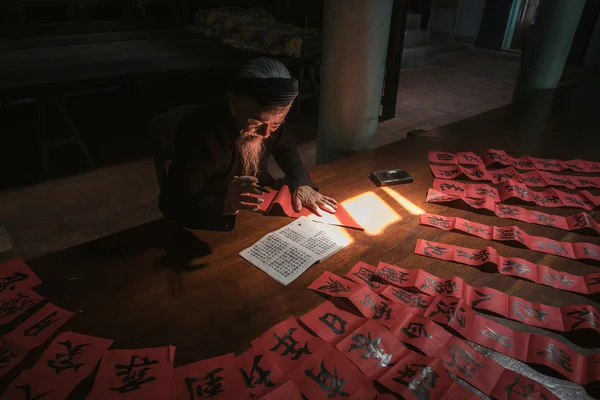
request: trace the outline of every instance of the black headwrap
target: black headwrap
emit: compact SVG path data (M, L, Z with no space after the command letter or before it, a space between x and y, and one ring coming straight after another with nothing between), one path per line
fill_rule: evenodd
M231 91L234 93L247 95L262 105L267 106L289 106L298 95L298 81L294 78L236 78L232 85Z

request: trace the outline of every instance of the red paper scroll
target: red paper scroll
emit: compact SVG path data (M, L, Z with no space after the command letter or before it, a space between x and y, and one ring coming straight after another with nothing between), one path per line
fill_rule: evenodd
M32 369L26 369L15 379L4 393L3 399L27 398L26 393L28 389L32 399L45 394L42 398L46 400L66 399L79 383L90 375L99 362L105 352L113 341L106 339L93 337L71 332L63 332L56 338L44 352Z
M12 331L4 335L3 338L24 348L30 350L44 343L55 331L72 317L74 313L63 309L52 304L48 303L28 319Z
M521 173L517 172L513 167L509 167L495 170L487 170L484 166L480 165L471 168L467 168L460 165L447 166L437 165L429 165L434 177L442 179L455 179L463 175L473 180L480 181L489 181L496 184L503 183L509 180L525 184L530 187L546 187L553 186L564 187L572 189L583 188L600 188L600 177L577 176L567 175L559 175L543 171L539 171L535 170Z
M587 356L577 353L561 343L548 337L517 331L495 322L475 312L464 299L453 297L436 296L429 305L422 317L413 314L411 308L405 308L403 304L396 302L394 320L389 326L393 334L399 330L408 336L412 335L428 342L431 347L412 343L428 355L435 348L439 348L439 343L447 343L450 334L443 336L423 331L423 322L417 322L420 326L415 327L414 317L417 321L430 320L448 326L465 338L479 344L493 349L506 355L528 363L545 365L561 373L571 381L581 384L586 384L600 380L600 369L595 368L600 361L600 353ZM366 285L360 291L371 291ZM477 385L484 392L489 393L489 391ZM398 327L399 322L403 322L402 328ZM372 290L371 295L378 296ZM478 330L481 325L485 327ZM362 314L369 318L368 314Z
M463 363L458 365L454 362L442 362L446 369L454 373L464 370L468 372L469 360L474 359L478 360L478 367L483 371L478 374L470 373L459 375L468 382L489 394L494 393L500 393L498 387L504 380L509 379L520 382L524 385L528 385L530 395L534 396L542 394L548 399L557 398L540 385L535 382L512 371L505 369L500 365L478 353L432 320L414 315L410 309L405 309L401 306L399 313L395 315L394 323L390 327L391 333L399 339L414 346L430 356L440 357L440 349L445 355L448 351L452 357L456 352L454 345L464 352L457 356ZM518 388L513 391L511 387L503 388L508 398L519 393ZM489 378L482 375L491 370L496 371L496 375ZM398 362L402 364L406 357L410 356L412 352L405 352ZM452 388L453 393L465 393L462 389ZM408 376L421 370L414 372L404 369ZM455 323L445 323L454 328L458 325ZM470 317L476 318L474 312L470 309ZM393 390L397 389L388 383L387 387ZM360 290L370 290L366 285ZM380 346L372 349L381 349ZM436 398L447 398L445 397L432 397Z
M87 400L134 399L166 399L170 398L175 346L163 346L165 347L131 350L109 350L104 353L91 393L87 396Z
M185 400L198 398L231 399L250 400L251 398L237 363L235 354L231 353L226 355L203 360L174 369L172 382L170 400Z
M363 262L357 262L345 276L355 282L363 283L368 285L374 292L380 293L385 289L387 285L382 284L381 280L377 277L376 272L376 268L370 265Z
M491 226L474 222L458 217L445 217L428 213L420 215L420 224L430 226L447 231L456 230L488 240L507 241L517 241L532 250L563 257L571 259L585 259L600 260L600 246L589 243L581 242L576 242L572 243L555 241L547 238L529 235L521 229L515 226L503 227Z
M312 400L328 399L335 398L347 398L359 392L370 391L372 398L375 394L375 390L372 387L371 381L366 377L343 355L329 344L325 344L320 350L301 364L290 376L303 395Z
M46 299L32 290L26 289L27 290L11 291L6 293L0 300L0 325L7 324L19 316L24 312Z
M253 347L236 358L247 389L252 397L260 397L275 390L287 381L288 377L282 372L271 357L263 350L259 347Z
M11 292L15 292L31 288L41 284L41 281L25 263L22 259L18 257L2 264L0 264L0 298L4 298L6 296L11 296Z
M314 221L340 226L362 230L364 230L350 215L343 205L339 204L335 213L331 214L326 211L321 211L322 217L316 215L306 208L304 208L299 212L295 212L292 205L292 196L287 185L283 185L280 191L270 189L268 193L254 197L261 197L264 202L259 205L259 211L272 215L283 215L294 218L305 216Z
M260 400L279 400L283 399L288 400L303 400L302 396L300 392L292 380L285 383L266 395L260 398Z
M475 198L491 198L497 202L501 202L511 198L517 198L523 201L534 203L539 206L552 207L571 207L585 209L589 211L594 209L600 205L600 198L593 195L588 191L584 190L574 194L561 191L553 188L549 188L543 191L538 192L530 190L525 184L509 180L504 183L497 189L487 184L469 183L464 183L456 181L434 179L433 187L436 191L453 196Z
M299 319L302 323L319 337L331 344L335 345L349 335L353 331L365 322L364 318L358 316L351 312L342 310L330 302L326 301L316 308L303 315Z
M480 165L488 166L497 163L508 166L512 166L521 170L536 170L554 171L571 170L579 172L600 172L600 162L587 161L578 159L566 161L530 157L526 156L518 158L511 157L503 150L488 149L484 154L483 160L474 153L466 152L452 153L429 151L428 156L430 162L445 164Z
M496 264L500 274L526 279L541 284L559 289L578 293L591 294L600 292L600 273L591 274L580 276L558 271L543 265L538 265L524 259L516 257L502 257L495 248L488 246L481 249L474 249L418 239L415 250L416 254L476 267L488 263Z
M316 353L326 343L321 339L316 337L309 333L300 326L294 317L291 317L286 320L274 326L252 342L252 347L257 347L274 360L277 366L286 374L288 374L298 367L301 363L311 355Z
M569 231L579 230L589 228L594 230L600 234L600 224L596 221L587 213L583 212L570 216L565 217L526 209L522 207L500 204L488 197L484 197L480 199L474 199L443 194L433 189L429 189L426 201L432 203L450 202L460 200L472 207L478 209L486 209L495 213L498 217L516 220L539 225L552 227Z
M0 378L2 377L20 363L24 359L28 352L28 349L25 348L2 338L0 338Z

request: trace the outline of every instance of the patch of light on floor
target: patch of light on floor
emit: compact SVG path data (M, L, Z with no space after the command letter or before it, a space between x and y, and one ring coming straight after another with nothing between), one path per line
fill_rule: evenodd
M352 218L364 228L366 233L370 235L378 235L382 233L386 227L401 220L401 216L388 205L383 199L373 192L369 191L353 197L342 202L341 203L346 209Z
M414 215L420 215L425 213L425 211L409 200L405 197L400 194L397 190L389 187L383 187L382 189L391 197L401 206L410 213Z

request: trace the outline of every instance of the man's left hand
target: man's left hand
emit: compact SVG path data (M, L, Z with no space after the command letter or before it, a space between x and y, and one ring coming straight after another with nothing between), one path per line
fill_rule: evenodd
M315 191L311 186L300 186L293 192L292 202L295 213L301 211L303 207L305 207L318 216L321 216L320 209L324 210L330 213L334 213L337 208L337 202L332 198L323 195Z

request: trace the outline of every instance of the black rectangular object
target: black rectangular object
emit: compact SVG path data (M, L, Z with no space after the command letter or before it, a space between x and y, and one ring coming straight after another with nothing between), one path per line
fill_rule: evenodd
M390 170L377 171L372 172L370 176L371 180L379 187L384 186L388 186L400 184L412 183L414 179L410 174L402 169L394 169Z

